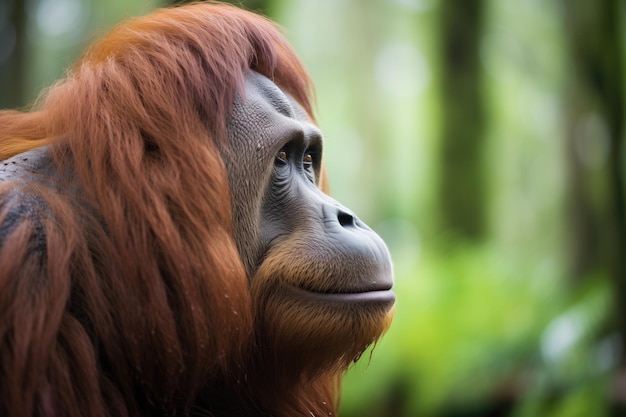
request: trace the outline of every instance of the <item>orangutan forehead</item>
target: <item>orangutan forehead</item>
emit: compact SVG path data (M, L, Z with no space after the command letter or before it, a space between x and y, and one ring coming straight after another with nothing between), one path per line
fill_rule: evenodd
M266 77L254 71L250 71L247 75L246 80L246 94L254 95L258 95L260 99L266 101L275 111L284 116L294 118L295 115L294 106L298 104L284 92L273 82Z
M269 79L258 73L251 71L246 75L245 91L235 97L232 115L229 125L231 147L236 151L253 150L253 154L260 155L265 154L273 156L287 141L299 135L305 138L314 138L319 141L321 140L321 132L310 119L301 105Z
M263 75L250 70L246 76L246 96L252 100L256 99L264 101L276 112L284 116L304 122L309 123L313 123L303 107L291 96L272 81Z

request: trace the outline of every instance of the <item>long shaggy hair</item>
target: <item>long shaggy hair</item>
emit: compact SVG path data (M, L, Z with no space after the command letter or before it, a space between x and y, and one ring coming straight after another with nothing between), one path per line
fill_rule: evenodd
M166 9L123 23L85 52L63 80L52 86L31 112L0 111L0 160L48 144L56 168L54 181L33 177L28 181L0 183L0 240L12 242L0 248L0 416L127 416L202 413L201 404L218 392L235 400L248 374L244 368L253 338L253 322L247 278L232 237L231 212L227 176L217 148L225 145L226 123L236 94L243 94L245 72L253 70L267 76L311 113L311 84L298 58L273 24L262 17L225 5L204 3ZM301 403L312 408L318 398L304 398ZM334 386L330 378L324 394L324 403Z

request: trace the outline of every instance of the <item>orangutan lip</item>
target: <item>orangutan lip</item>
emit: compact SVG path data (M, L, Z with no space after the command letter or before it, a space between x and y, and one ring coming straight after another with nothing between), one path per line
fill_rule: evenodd
M359 292L327 293L307 290L300 287L290 286L290 289L298 295L305 298L321 302L360 303L385 304L394 305L396 297L391 288L370 290Z

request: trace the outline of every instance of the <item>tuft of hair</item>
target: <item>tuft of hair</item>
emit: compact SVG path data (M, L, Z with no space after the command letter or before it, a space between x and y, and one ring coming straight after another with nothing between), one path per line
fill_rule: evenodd
M188 414L197 406L198 398L211 393L213 388L237 390L246 346L253 340L251 304L246 275L233 240L227 176L217 148L224 145L226 124L236 94L243 94L244 76L250 69L266 75L311 113L311 82L298 58L274 24L260 16L225 4L199 3L165 9L122 23L88 49L63 79L51 87L31 112L0 111L0 159L49 144L58 176L52 180L0 184L0 352L0 415L17 416L110 416Z

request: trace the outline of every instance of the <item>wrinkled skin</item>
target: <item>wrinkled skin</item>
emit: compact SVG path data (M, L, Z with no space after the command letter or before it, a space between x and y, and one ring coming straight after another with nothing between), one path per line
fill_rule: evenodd
M313 255L330 262L342 261L332 282L293 282L289 283L317 293L351 293L379 292L380 302L385 303L393 300L393 294L387 291L392 287L392 276L389 256L383 241L351 211L319 189L323 144L322 133L310 120L302 108L268 79L256 73L250 73L247 79L245 97L237 99L229 128L229 149L224 152L231 189L236 240L250 276L254 276L265 254L273 246L300 237L293 234L303 234L303 239L312 239L306 251L316 251Z
M236 99L229 127L229 148L222 150L230 183L236 241L249 275L258 314L284 343L285 338L307 350L321 348L335 350L341 356L346 344L355 343L352 354L356 355L383 332L388 323L395 297L392 291L392 269L388 252L381 238L349 210L321 190L323 139L321 132L298 104L264 76L252 72L247 77L245 95ZM294 325L292 317L305 322L299 327ZM345 331L352 332L347 341Z

